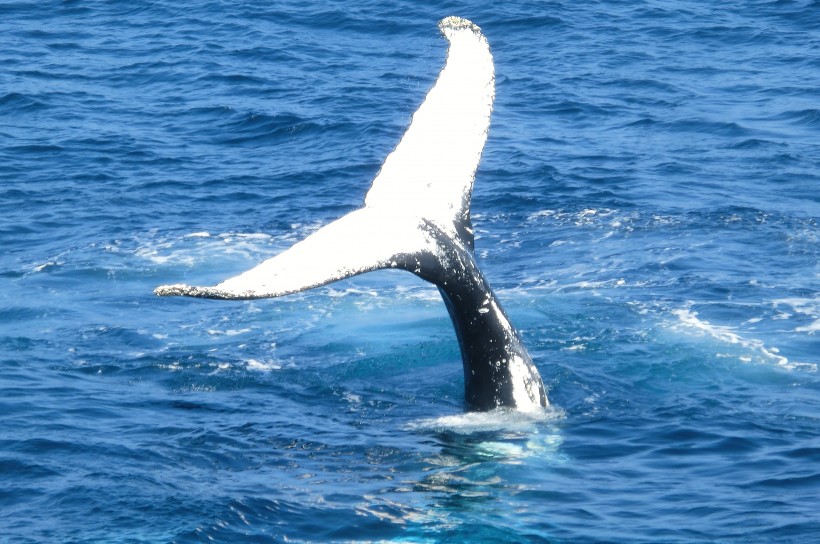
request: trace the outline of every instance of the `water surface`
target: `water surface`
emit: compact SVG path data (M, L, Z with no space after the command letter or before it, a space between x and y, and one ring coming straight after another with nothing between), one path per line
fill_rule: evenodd
M494 6L460 2L197 2L5 2L0 8L0 542L815 542L820 531L820 430L818 221L820 217L820 4L813 2L510 2ZM357 206L443 65L446 47L435 22L454 13L482 26L496 59L497 102L472 201L478 259L534 357L555 408L538 417L465 413L459 349L437 290L404 272L379 272L280 300L229 302L155 298L151 289L164 282L211 283L243 271Z

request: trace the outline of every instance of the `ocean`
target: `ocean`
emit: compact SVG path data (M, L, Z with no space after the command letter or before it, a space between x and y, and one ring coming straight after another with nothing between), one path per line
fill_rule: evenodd
M0 3L0 543L304 542L811 543L820 541L820 267L820 2L807 0L699 2L618 1L398 2L53 1ZM436 24L448 14L469 18L483 29L495 57L496 103L471 202L478 260L543 376L551 407L540 414L466 410L459 347L438 290L404 271L374 272L293 296L247 302L155 297L154 286L179 282L208 286L252 267L362 204L364 194L444 65L447 45Z

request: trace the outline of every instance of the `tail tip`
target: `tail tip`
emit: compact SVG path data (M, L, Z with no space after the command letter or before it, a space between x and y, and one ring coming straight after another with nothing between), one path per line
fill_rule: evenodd
M185 295L187 290L190 289L189 286L182 284L174 284L172 285L164 285L156 287L153 292L157 296L163 297L172 296L180 296Z
M439 30L446 36L448 35L448 31L453 32L464 30L469 30L478 36L482 35L481 29L471 21L467 19L455 16L447 16L439 22Z

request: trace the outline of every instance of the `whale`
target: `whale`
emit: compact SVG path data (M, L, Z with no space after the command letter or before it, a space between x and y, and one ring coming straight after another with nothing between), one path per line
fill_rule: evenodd
M470 206L476 171L487 139L495 94L495 69L488 41L479 27L467 19L451 16L439 21L439 29L449 43L445 64L395 149L386 157L367 194L361 207L328 224L286 250L243 273L212 286L162 285L153 291L159 296L181 296L211 299L244 300L285 296L379 269L398 269L410 272L437 286L454 327L463 363L465 401L469 410L484 411L498 408L532 412L549 406L542 379L520 337L476 261Z

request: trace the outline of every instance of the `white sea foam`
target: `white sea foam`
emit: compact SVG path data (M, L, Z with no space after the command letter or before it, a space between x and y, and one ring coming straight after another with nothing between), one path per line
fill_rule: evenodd
M361 289L353 287L342 289L337 289L330 287L325 289L325 293L332 298L342 298L350 296L360 296L379 297L379 292L373 289Z
M606 208L596 209L591 208L578 211L568 211L548 209L532 213L527 218L527 222L534 222L545 219L564 225L571 225L579 227L609 228L616 230L632 230L634 223L640 219L640 215L636 212Z
M435 418L417 420L406 425L409 430L433 431L442 432L447 431L465 435L483 432L503 431L526 432L534 432L543 424L563 417L563 411L552 407L525 412L500 408L484 412L469 412Z
M785 356L780 354L780 350L776 347L766 346L762 340L741 336L734 327L722 325L715 325L698 317L698 313L687 308L672 311L678 319L677 323L673 325L674 329L700 335L715 340L720 343L740 347L740 353L735 355L743 362L750 362L773 363L790 370L797 369L813 371L817 371L817 365L813 363L806 363L791 361Z
M807 325L802 325L795 328L794 331L805 333L812 335L820 330L820 302L820 298L803 298L796 297L792 298L777 299L772 301L775 308L786 306L790 308L793 313L806 317L814 321ZM780 314L790 318L792 315L784 312Z
M562 456L558 453L563 440L561 433L552 423L563 417L563 411L551 407L531 412L523 412L506 409L497 409L486 412L472 412L415 421L405 426L409 431L447 432L468 436L480 433L492 433L497 435L498 439L482 441L471 445L477 455L498 462L509 464L517 464L528 458L535 457L563 462ZM446 466L449 456L439 456L426 461Z
M150 238L139 242L139 246L134 251L135 255L156 265L192 267L217 258L224 259L228 256L240 258L243 262L254 263L281 250L292 237L284 233L281 240L264 233L223 233L215 235L202 231L185 234L177 238L167 239ZM107 251L118 252L122 249L117 246L106 247Z
M49 268L56 267L62 265L62 263L56 260L51 260L41 264L33 267L32 272L41 272Z
M246 368L251 371L265 372L269 372L274 370L278 370L282 369L282 365L277 362L264 361L260 361L255 359L250 359L246 361Z
M250 328L244 328L242 329L229 329L225 330L211 329L207 330L208 334L215 336L235 336L247 333L253 330Z
M795 332L805 332L812 335L816 332L820 331L820 319L816 319L814 322L806 326L802 326L795 328Z

